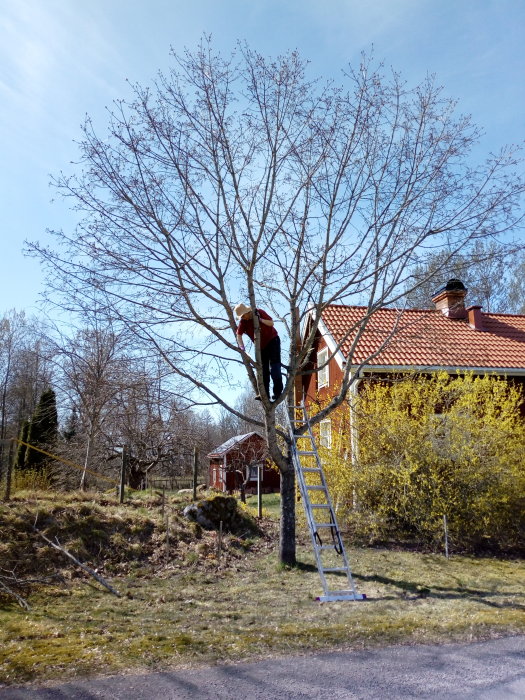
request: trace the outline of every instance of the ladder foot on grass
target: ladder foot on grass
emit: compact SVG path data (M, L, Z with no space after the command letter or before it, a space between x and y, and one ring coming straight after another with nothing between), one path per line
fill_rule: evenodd
M351 592L343 592L329 592L325 595L318 596L316 600L320 602L331 602L351 600L366 600L366 594L355 594Z

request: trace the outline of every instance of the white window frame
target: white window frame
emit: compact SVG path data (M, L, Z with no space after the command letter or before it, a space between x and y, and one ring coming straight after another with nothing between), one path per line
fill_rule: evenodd
M319 442L320 446L325 448L330 449L332 440L331 421L330 419L326 419L321 421L319 425Z
M329 385L329 364L327 364L329 359L329 350L327 346L318 351L317 356L317 366L319 367L326 364L327 365L320 370L318 370L317 377L317 381L318 389Z

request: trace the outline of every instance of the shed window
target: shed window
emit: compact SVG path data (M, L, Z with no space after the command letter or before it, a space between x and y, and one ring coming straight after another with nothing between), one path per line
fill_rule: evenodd
M324 387L329 385L329 367L327 363L323 368L322 366L329 361L328 360L329 355L328 348L324 348L318 352L318 363L317 361L318 367L322 367L319 371L318 372L318 388Z
M331 420L325 420L320 422L320 444L322 447L329 448L331 447Z

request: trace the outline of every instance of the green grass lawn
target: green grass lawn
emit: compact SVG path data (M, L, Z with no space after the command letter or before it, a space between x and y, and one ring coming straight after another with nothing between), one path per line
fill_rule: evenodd
M368 596L366 601L324 603L315 601L322 589L305 532L299 531L298 566L290 569L277 564L277 524L273 518L263 518L264 537L241 540L226 534L220 544L216 532L183 532L174 514L184 503L172 501L173 530L167 543L159 503L143 501L124 507L108 502L97 509L100 530L106 528L116 553L126 539L129 557L133 554L131 533L145 526L143 509L157 528L151 530L150 541L159 538L146 559L132 558L122 569L115 558L100 559L99 570L122 595L118 599L93 580L64 565L65 584L38 588L26 596L32 608L24 611L13 599L0 598L0 681L7 684L132 670L165 669L184 665L253 660L267 656L318 650L363 648L396 643L402 644L472 640L525 632L525 563L521 560L455 556L448 559L441 555L347 547L358 590ZM18 508L0 506L0 527L10 521L13 528L30 506L25 502ZM75 522L68 515L70 505L41 502L32 505L40 511L63 509L63 522ZM267 496L263 507L267 513L276 506L275 495ZM93 517L86 502L74 506L87 517ZM122 522L128 517L129 533L124 534Z
M262 501L263 515L276 519L278 519L280 514L280 493L271 493L269 494L262 494ZM246 497L246 503L249 508L251 513L256 516L258 512L258 499L257 495L252 495Z

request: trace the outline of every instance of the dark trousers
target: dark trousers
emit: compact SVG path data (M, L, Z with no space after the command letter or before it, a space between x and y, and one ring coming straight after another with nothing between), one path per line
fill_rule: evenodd
M283 386L281 370L281 348L279 336L275 336L264 348L261 349L262 367L263 381L267 394L270 395L269 388L271 375L273 387L273 398L277 399L283 391Z

